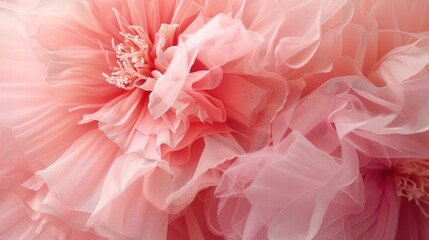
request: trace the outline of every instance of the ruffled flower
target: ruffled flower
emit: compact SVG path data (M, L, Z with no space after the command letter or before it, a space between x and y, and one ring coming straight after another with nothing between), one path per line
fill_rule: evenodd
M428 239L429 191L428 174L429 144L428 86L429 40L428 3L424 0L408 3L398 0L312 0L308 1L226 0L141 0L65 0L32 0L28 1L0 1L0 32L7 37L0 40L0 161L0 238L35 239L392 239Z
M13 195L21 199L31 221L42 223L25 226L28 236L35 236L44 232L76 232L73 238L87 234L112 239L165 239L169 222L180 216L200 190L216 185L223 170L219 167L243 152L260 148L270 142L269 127L287 92L287 83L276 69L283 61L269 56L263 61L255 57L261 54L278 55L280 51L275 47L284 39L276 27L286 19L269 20L264 26L258 25L269 12L283 17L283 9L272 10L265 1L258 1L251 4L246 1L220 1L213 5L210 1L67 1L59 2L44 0L25 3L1 2L2 17L13 19L14 25L2 20L1 30L9 35L1 41L3 66L0 90L1 125L10 132L5 141L15 141L19 147L13 158L1 160L27 170L27 175L15 185L24 188ZM2 178L13 176L14 172L3 172Z

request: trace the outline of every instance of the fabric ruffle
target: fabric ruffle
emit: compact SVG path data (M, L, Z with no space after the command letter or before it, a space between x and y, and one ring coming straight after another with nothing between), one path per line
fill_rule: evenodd
M218 226L213 226L218 233L229 239L275 239L288 238L305 239L346 237L345 233L340 232L348 214L361 212L363 199L361 194L363 186L358 170L358 162L357 155L348 147L344 146L342 159L335 158L318 149L298 133L293 133L279 144L266 150L240 157L235 163L228 168L216 190L216 196L220 198L216 215L217 221Z
M220 201L212 200L209 204L213 205L207 213L211 218L211 229L229 239L280 239L286 237L300 239L321 239L325 238L340 239L370 239L411 237L411 239L425 238L425 232L416 228L410 229L411 224L400 224L408 218L423 230L426 220L418 205L398 196L395 177L398 173L395 167L407 161L422 161L429 158L427 142L429 130L422 123L427 121L426 111L422 111L428 103L426 78L415 79L399 84L378 88L365 79L356 77L343 77L330 80L296 104L282 110L273 126L283 123L283 132L276 133L275 144L267 149L240 156L225 172L215 192ZM299 81L294 89L299 90ZM320 104L325 108L314 108ZM412 217L410 211L418 216Z

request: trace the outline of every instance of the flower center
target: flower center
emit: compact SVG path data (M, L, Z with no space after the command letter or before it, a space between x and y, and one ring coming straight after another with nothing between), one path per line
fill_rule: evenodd
M424 209L422 205L423 204L429 205L429 160L417 160L415 161L408 161L402 164L398 165L394 167L395 176L396 190L398 196L407 198L409 202L410 201L414 201L419 208L426 217L429 217L428 213Z
M164 50L172 45L173 45L175 31L178 26L177 24L162 24L156 35L155 43L152 43L144 29L138 26L129 26L131 33L119 32L124 38L122 42L118 44L112 38L112 49L115 51L116 63L111 74L101 73L107 82L120 88L129 90L134 88L137 81L142 80L144 81L152 76L152 71L157 70L163 72L165 69L158 67L158 63L162 57Z

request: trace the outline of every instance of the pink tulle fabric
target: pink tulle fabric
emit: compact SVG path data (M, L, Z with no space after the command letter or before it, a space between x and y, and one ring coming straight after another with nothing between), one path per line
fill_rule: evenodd
M158 0L32 0L24 1L0 0L0 229L0 239L170 239L258 239L429 239L429 21L429 2L425 0L406 1L396 0L281 0Z

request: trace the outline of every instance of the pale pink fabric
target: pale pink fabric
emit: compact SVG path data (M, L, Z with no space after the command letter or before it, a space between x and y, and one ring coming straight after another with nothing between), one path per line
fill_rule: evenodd
M0 239L351 239L429 239L428 205L399 196L397 178L407 173L401 168L409 162L424 163L429 160L429 31L429 2L422 0L407 2L399 0L281 0L159 0L64 0L0 0L0 169Z
M427 76L405 83L377 89L365 79L356 77L342 77L330 80L297 104L290 113L281 114L276 120L288 124L290 133L268 149L244 155L228 168L216 190L215 196L219 197L217 213L209 212L213 230L229 239L281 239L282 237L294 239L395 239L424 239L428 237L427 227L429 220L414 202L397 196L395 167L406 161L427 161L429 157L429 132L426 124L429 118L428 111L423 111L429 102ZM324 108L313 108L320 104ZM424 209L429 207L422 203Z

